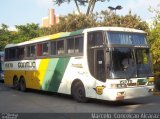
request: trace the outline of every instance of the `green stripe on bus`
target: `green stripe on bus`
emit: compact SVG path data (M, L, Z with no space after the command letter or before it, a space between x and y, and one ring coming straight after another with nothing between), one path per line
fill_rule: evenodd
M58 92L59 87L61 82L66 69L69 61L71 59L69 58L59 58L57 64L55 60L56 59L51 60L51 63L50 61L49 66L50 64L49 69L54 68L53 69L49 71L49 70L47 71L46 75L49 75L44 78L48 78L48 82L47 79L46 79L44 86L44 90L55 92ZM55 65L56 65L56 67L52 66Z
M45 90L47 91L49 87L49 85L53 76L54 72L56 68L56 66L58 62L59 58L53 58L55 59L50 59L49 64L48 62L48 67L47 67L45 75L43 80L42 87L42 88L40 89Z
M70 36L78 35L83 33L83 29L79 30L73 32L70 32Z

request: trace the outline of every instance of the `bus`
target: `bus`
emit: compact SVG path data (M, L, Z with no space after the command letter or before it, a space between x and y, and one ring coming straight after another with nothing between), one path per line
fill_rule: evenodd
M117 27L95 27L91 28L88 28L71 32L62 32L55 34L37 38L24 42L16 44L8 44L5 48L5 84L13 86L14 88L22 91L26 91L26 89L34 89L39 90L59 93L71 95L79 102L87 102L89 98L104 100L109 100L113 101L130 99L148 96L152 95L152 92L154 88L154 79L153 75L150 48L147 43L146 36L146 32L139 30L129 28Z
M0 82L3 82L4 80L4 52L2 51L0 51Z

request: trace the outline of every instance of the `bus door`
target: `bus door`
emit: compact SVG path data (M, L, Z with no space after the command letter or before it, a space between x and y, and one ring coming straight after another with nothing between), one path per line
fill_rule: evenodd
M103 94L104 87L105 89L106 75L107 74L106 71L105 65L106 67L105 58L105 50L103 49L94 49L94 76L96 79L96 83L95 90L97 94L96 97L97 99L101 99L101 95Z
M96 78L97 79L101 81L105 81L106 77L105 64L105 59L104 50L102 49L94 49L94 75Z

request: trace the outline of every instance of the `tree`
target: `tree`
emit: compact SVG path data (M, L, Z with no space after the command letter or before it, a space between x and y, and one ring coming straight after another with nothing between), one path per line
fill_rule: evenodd
M64 32L67 31L73 31L78 29L82 29L90 27L92 27L96 26L96 21L93 21L95 20L91 17L87 17L87 16L83 14L79 15L73 14L69 14L69 15L65 17L61 17L60 20L59 24L58 25L58 31Z
M151 28L149 33L148 40L151 46L151 50L153 55L153 57L154 71L156 72L160 72L160 44L159 46L160 42L160 11L158 11L157 10L156 15L154 19L154 23L153 21L154 25L153 23L153 28Z
M147 23L140 18L140 17L135 14L134 16L131 12L130 10L129 13L127 15L123 16L116 15L115 13L107 10L103 10L105 11L101 11L100 13L96 13L95 18L96 21L99 17L100 19L99 26L112 26L125 27L138 29L146 31L147 33L149 32L149 28Z
M57 24L51 27L47 28L40 28L40 33L39 31L40 36L54 34L54 33L63 32L68 32L91 27L102 26L116 26L127 27L139 29L143 30L148 31L148 27L146 22L141 20L137 15L133 15L130 13L124 16L115 15L115 13L111 12L107 11L102 11L99 13L93 14L89 17L84 14L79 15L75 14L69 14L66 16L60 17L59 20L59 24Z
M120 23L121 23L121 26L132 28L143 30L147 32L149 32L149 28L146 22L144 21L142 21L142 20L139 15L138 17L136 14L134 15L133 16L130 10L129 13L127 15L123 16Z
M8 26L4 24L1 24L0 33L0 50L4 50L4 47L9 43L10 43L12 39L11 38L12 35L11 34L8 30Z
M13 42L23 42L29 40L33 38L41 36L40 35L40 30L39 32L40 29L38 24L31 23L33 24L21 25L16 25L16 29L18 30L18 38Z
M97 13L98 18L100 16L101 21L100 19L100 25L103 26L120 26L120 24L121 16L117 15L113 12L106 10L103 11L103 10L99 13Z
M148 40L150 44L151 48L151 50L153 57L154 71L156 72L160 72L160 44L159 46L160 42L160 11L159 9L151 8L150 7L150 12L154 13L155 15L153 20L152 27L151 26L150 31L148 36Z
M77 10L79 13L80 14L81 14L80 7L81 6L86 6L87 5L86 17L87 16L88 16L92 15L96 2L105 2L106 0L79 0L74 0L75 4L76 4ZM67 0L54 0L56 1L52 1L56 4L61 5L61 4L66 2L70 3L72 1L70 0L65 1ZM108 1L108 2L111 0L107 0Z

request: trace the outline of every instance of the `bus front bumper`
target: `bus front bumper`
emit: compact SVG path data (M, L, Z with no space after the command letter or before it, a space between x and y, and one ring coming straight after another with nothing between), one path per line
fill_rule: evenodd
M103 99L106 100L113 100L111 101L120 100L131 99L135 98L139 98L149 96L153 94L152 91L154 90L154 86L145 86L141 87L135 87L129 88L113 89L108 89L106 88L102 91L104 92L103 95Z

